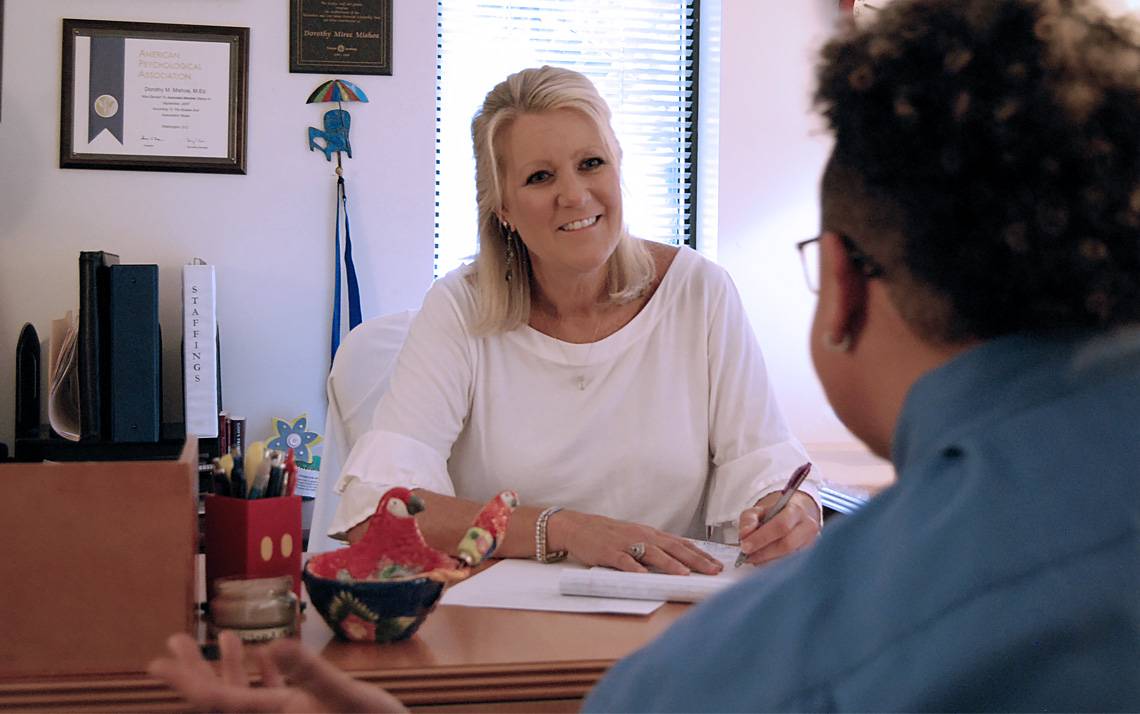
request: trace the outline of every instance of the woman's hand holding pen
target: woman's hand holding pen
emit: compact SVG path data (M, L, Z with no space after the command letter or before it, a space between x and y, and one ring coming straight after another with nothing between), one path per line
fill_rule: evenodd
M664 573L686 575L692 572L716 575L722 568L722 564L685 539L647 526L579 512L563 510L550 517L548 528L550 550L566 550L572 559L589 566L600 565L631 572L647 572L651 569ZM642 544L644 551L639 559L634 557L638 549L630 550L636 544Z
M759 526L766 511L774 506L781 496L779 492L769 494L760 499L755 505L742 511L739 521L740 547L741 553L746 556L745 562L758 565L778 559L809 545L818 537L820 530L818 507L813 499L805 493L796 491L783 509L763 526Z

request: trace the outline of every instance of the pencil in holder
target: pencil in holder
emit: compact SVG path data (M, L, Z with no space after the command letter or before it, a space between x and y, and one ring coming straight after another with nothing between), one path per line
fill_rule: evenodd
M285 496L273 498L247 499L210 495L205 498L204 538L206 561L207 598L215 597L215 580L224 577L265 578L284 575L291 575L294 594L300 598L300 572L302 551L301 496Z

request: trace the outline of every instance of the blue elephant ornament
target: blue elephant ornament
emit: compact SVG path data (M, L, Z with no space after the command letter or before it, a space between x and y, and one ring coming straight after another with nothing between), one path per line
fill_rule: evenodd
M349 140L350 116L348 111L341 109L332 109L323 115L324 131L313 127L308 127L309 150L319 149L326 155L326 160L330 161L334 152L346 152L349 158L352 158L352 152ZM324 145L318 144L318 139L324 139Z

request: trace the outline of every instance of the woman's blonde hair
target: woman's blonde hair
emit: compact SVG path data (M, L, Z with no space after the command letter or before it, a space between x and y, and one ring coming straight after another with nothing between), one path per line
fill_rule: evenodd
M495 142L519 115L574 108L593 121L599 130L611 161L620 166L621 150L610 123L610 110L589 79L573 70L544 66L523 70L511 75L492 89L472 121L472 134L476 164L476 193L478 212L479 249L475 262L475 275L477 320L473 331L477 334L490 334L511 330L528 321L531 307L531 263L526 248L518 240L512 265L507 264L506 239L497 215L502 206L503 169L500 150ZM627 302L642 295L655 277L655 266L652 258L641 242L631 237L623 224L619 242L607 265L607 290L610 300L617 303ZM508 269L514 274L510 282L505 279Z

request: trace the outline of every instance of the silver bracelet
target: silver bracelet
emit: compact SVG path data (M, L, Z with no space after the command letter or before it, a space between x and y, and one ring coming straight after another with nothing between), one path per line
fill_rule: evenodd
M535 525L535 559L542 563L554 563L566 559L567 551L547 552L547 526L549 518L554 514L562 510L562 506L551 506L542 511L537 517Z

